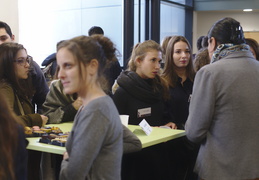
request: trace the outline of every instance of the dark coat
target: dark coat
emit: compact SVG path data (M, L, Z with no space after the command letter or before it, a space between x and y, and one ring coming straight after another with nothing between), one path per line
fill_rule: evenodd
M159 126L164 125L170 121L170 118L166 112L165 102L163 99L161 91L154 92L154 89L152 85L152 79L143 79L134 72L130 71L123 71L117 80L119 86L114 94L113 99L118 110L120 114L124 114L129 115L129 124L137 125L144 119L152 126ZM149 108L148 113L144 113L144 116L140 117L139 110Z

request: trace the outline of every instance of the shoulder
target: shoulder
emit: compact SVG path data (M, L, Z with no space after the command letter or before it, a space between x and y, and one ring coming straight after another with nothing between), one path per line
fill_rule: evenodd
M12 88L11 84L5 81L1 81L1 83L0 88L1 92L13 92L13 88Z
M117 98L121 99L125 99L128 95L129 94L123 87L119 86L118 86L115 92L114 91L113 99L119 99Z
M92 119L96 119L93 117L99 118L99 120L104 119L111 119L108 117L118 114L118 112L116 107L114 104L113 100L107 95L108 96L103 96L93 100L86 106L82 109L81 110L80 115L81 113L84 117L87 116L92 117Z
M100 109L99 110L108 107L106 106L111 106L109 105L113 104L113 102L111 98L109 97L111 96L105 95L107 96L103 96L95 99L90 102L90 103L86 106L90 108L90 107L94 109L92 110L96 109Z
M59 80L53 80L50 84L50 89L58 89L62 90L63 88L63 84L62 86L61 80L57 79Z

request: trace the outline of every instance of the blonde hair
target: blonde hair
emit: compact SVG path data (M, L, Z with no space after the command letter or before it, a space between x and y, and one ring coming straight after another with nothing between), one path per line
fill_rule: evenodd
M134 47L132 53L132 54L128 63L128 70L136 72L137 67L136 62L137 59L139 59L142 61L145 57L147 53L148 52L154 50L162 52L161 46L156 42L152 40L148 40L141 43L137 43ZM154 79L152 79L152 83L154 91L154 92L163 90L161 92L164 98L165 99L169 99L169 88L166 82L160 75L156 75Z
M133 48L133 50L130 59L128 63L128 70L136 72L137 67L136 64L136 60L138 59L143 60L146 55L146 53L150 51L151 50L156 50L162 52L162 50L159 44L156 42L152 40L148 40L141 43L137 43Z

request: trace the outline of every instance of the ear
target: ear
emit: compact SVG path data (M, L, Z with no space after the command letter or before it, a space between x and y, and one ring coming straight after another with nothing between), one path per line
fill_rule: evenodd
M98 70L99 64L97 59L92 59L88 65L87 67L87 71L90 75L94 75L97 74Z
M136 66L139 67L141 63L142 60L138 57L137 59L136 57L135 63L136 61Z
M210 55L210 58L211 56L214 52L217 46L216 39L214 37L210 37L212 38L208 39L208 51Z
M217 47L216 39L213 37L210 38L211 47L214 51Z
M12 35L11 40L14 41L15 39L15 35Z

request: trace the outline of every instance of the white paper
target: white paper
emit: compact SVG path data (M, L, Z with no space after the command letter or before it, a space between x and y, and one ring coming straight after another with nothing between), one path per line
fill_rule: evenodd
M139 124L139 125L146 134L146 135L150 135L152 131L152 127L149 125L145 119L143 119Z

